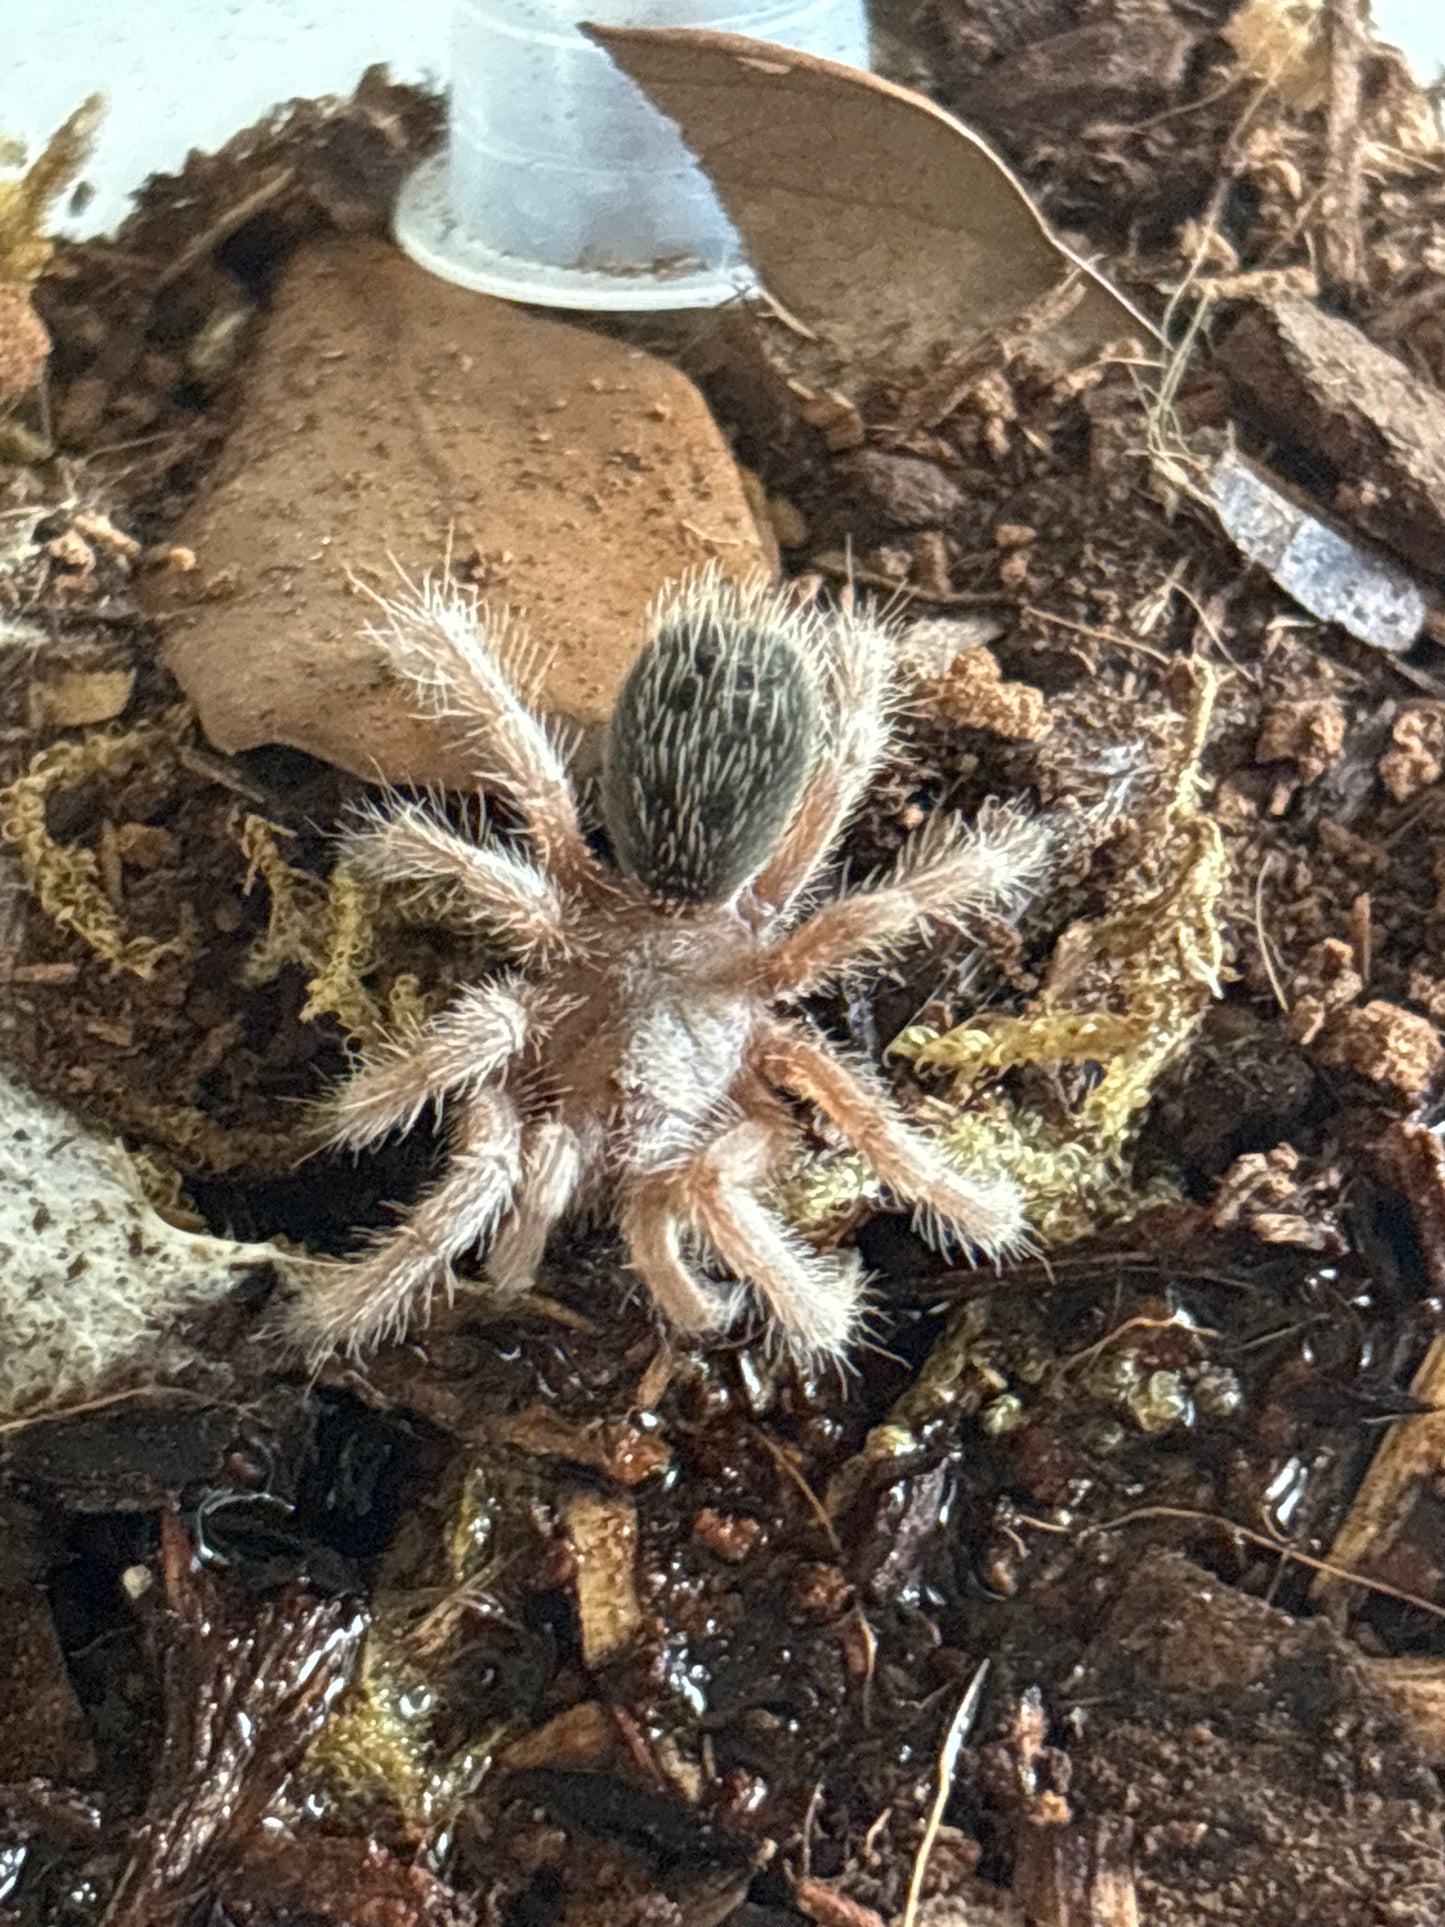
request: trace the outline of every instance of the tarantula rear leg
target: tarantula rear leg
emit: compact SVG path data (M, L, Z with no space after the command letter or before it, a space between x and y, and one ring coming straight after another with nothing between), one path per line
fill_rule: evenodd
M520 808L550 877L567 885L599 877L598 866L584 839L563 755L542 724L522 702L502 666L502 658L511 654L507 621L468 596L442 583L428 582L418 586L408 583L396 598L376 597L386 620L369 633L395 670L414 686L428 713L451 727L472 752L479 787L503 789Z
M855 890L823 903L749 963L749 982L768 998L801 996L859 960L883 955L934 922L954 922L968 911L986 907L998 911L1013 908L1042 877L1054 848L1054 832L1045 821L1015 808L994 808L966 831L945 825L912 839L891 879Z
M569 946L568 911L558 886L545 871L498 844L484 844L460 834L427 807L404 799L369 812L346 839L349 856L374 883L404 884L441 921L467 929L489 925L520 954L546 950L564 952Z
M754 1124L742 1124L725 1133L678 1173L678 1191L689 1217L733 1274L759 1293L787 1341L801 1354L835 1356L844 1350L857 1324L862 1277L849 1260L816 1251L758 1200L754 1186L767 1181L775 1135Z
M866 1082L799 1026L775 1022L764 1028L755 1047L752 1063L771 1084L810 1101L853 1145L895 1196L920 1208L923 1229L935 1245L958 1240L993 1258L1027 1247L1028 1239L1020 1193L1009 1178L975 1179L959 1174L928 1139L907 1124L881 1087Z
M514 1105L504 1093L488 1091L464 1100L459 1138L442 1179L423 1196L400 1226L383 1237L361 1261L326 1266L291 1310L292 1334L317 1364L340 1344L354 1355L387 1335L401 1332L416 1306L425 1311L438 1285L452 1294L454 1261L489 1235L513 1201L521 1172L521 1125Z

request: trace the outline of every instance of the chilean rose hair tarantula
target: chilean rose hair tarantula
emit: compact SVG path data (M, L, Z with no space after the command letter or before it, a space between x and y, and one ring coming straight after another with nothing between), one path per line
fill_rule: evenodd
M375 881L411 886L442 914L500 935L517 959L508 974L464 987L437 1017L367 1055L329 1103L331 1141L363 1148L412 1125L435 1103L456 1116L448 1166L432 1189L360 1259L324 1269L293 1308L295 1334L315 1357L398 1333L439 1287L451 1293L454 1262L481 1244L489 1292L505 1300L533 1285L549 1233L566 1214L589 1210L614 1216L632 1267L672 1326L689 1334L728 1326L750 1286L777 1337L800 1354L841 1355L859 1318L862 1279L852 1257L813 1250L765 1200L770 1185L800 1145L799 1099L852 1144L933 1241L997 1257L1025 1241L1020 1195L1004 1176L964 1176L902 1116L874 1071L847 1059L804 1018L779 1011L851 967L881 958L926 927L982 907L1007 912L1043 873L1053 838L1038 817L992 805L973 828L937 818L911 841L891 875L856 888L819 888L825 866L889 742L894 632L866 613L805 610L768 585L735 586L710 571L669 591L654 612L651 638L624 685L604 743L600 810L615 862L593 853L561 752L503 673L506 629L468 600L433 584L389 604L375 638L391 666L472 750L477 789L507 799L523 820L526 840L461 834L431 808L400 799L378 807L352 836L351 853Z

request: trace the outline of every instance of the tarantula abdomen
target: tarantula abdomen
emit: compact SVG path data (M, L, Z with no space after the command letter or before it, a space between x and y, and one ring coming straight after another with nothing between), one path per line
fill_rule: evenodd
M716 580L707 595L676 600L661 611L657 627L623 685L605 735L601 798L603 815L619 864L656 896L686 902L725 902L758 872L793 813L813 761L820 727L820 701L814 669L796 640L797 624L776 620L776 611L753 610L735 586Z

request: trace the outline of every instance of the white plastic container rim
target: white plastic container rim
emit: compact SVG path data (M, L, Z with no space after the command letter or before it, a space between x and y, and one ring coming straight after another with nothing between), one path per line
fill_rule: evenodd
M714 0L457 0L452 23L448 145L413 174L400 194L395 220L396 239L417 262L445 279L494 295L553 307L625 311L716 307L753 285L735 232L677 128L577 25L694 26L729 32L867 67L869 34L863 0L795 0L721 12Z

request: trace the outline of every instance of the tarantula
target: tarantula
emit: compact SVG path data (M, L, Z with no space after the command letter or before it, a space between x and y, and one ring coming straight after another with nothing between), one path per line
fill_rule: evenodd
M804 1354L841 1354L858 1320L862 1281L851 1257L815 1251L780 1219L763 1194L800 1141L799 1099L860 1151L891 1195L915 1207L927 1236L997 1257L1025 1240L1020 1197L1005 1177L960 1175L928 1137L909 1127L873 1072L847 1060L807 1021L777 1011L850 967L880 958L922 927L983 905L1007 911L1046 866L1052 837L1038 817L992 805L972 830L944 820L914 838L889 878L819 896L818 877L889 742L893 632L864 613L807 611L768 585L736 586L709 572L669 590L655 610L650 640L626 681L607 732L599 791L612 863L589 845L561 752L502 670L506 628L458 594L431 585L390 604L374 636L394 670L471 746L478 790L507 799L524 822L526 842L459 833L433 808L398 799L376 808L352 837L352 854L375 880L414 886L447 912L499 934L517 957L508 974L468 986L432 1021L368 1054L328 1105L332 1141L361 1148L414 1124L433 1102L456 1115L449 1162L437 1184L366 1256L325 1272L293 1309L298 1335L315 1356L400 1330L439 1286L451 1293L454 1262L481 1244L491 1292L505 1299L533 1284L550 1230L569 1212L611 1211L634 1269L671 1325L689 1333L728 1325L750 1285L784 1341Z

